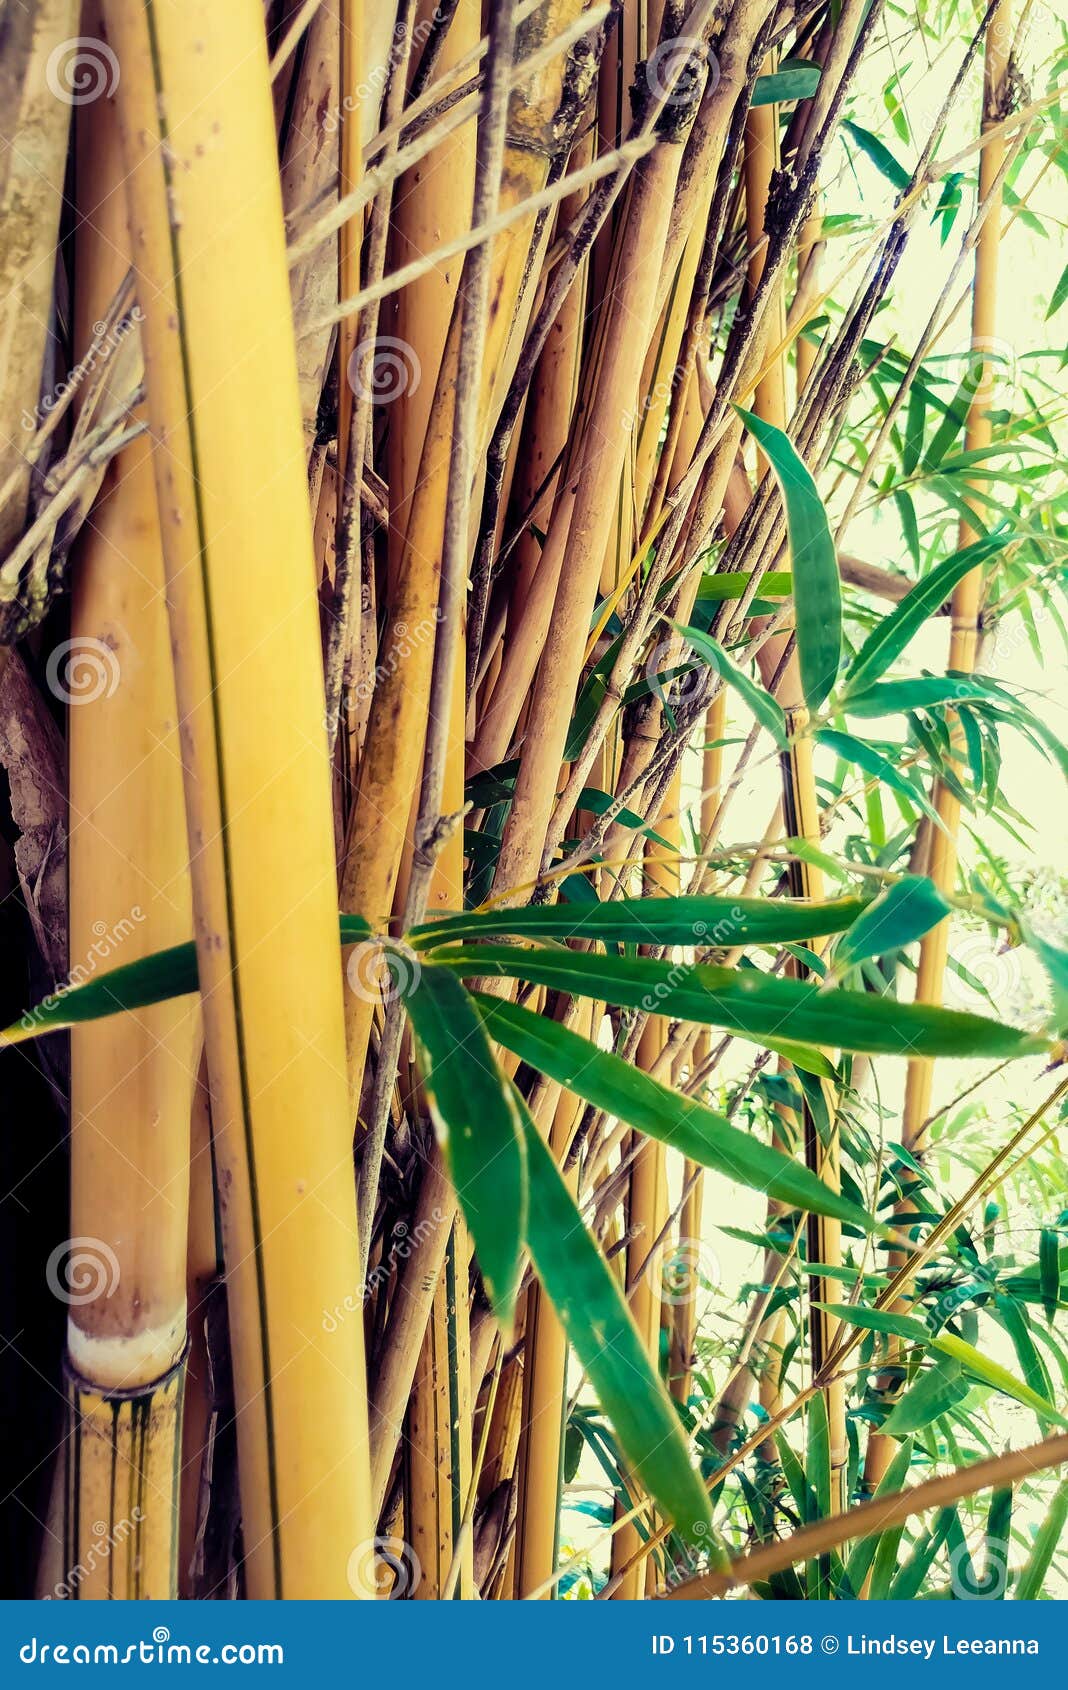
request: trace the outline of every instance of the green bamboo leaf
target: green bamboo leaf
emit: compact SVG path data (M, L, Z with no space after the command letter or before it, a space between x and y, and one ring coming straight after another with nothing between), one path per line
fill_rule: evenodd
M514 1094L525 1144L529 1191L527 1236L535 1269L624 1452L643 1488L686 1537L710 1547L713 1565L724 1568L728 1557L711 1533L709 1496L691 1464L679 1417L651 1363L616 1282L581 1217L572 1196L520 1096Z
M696 628L671 622L676 632L688 641L695 652L721 675L722 679L737 692L756 719L771 735L780 748L785 747L787 740L786 723L782 708L772 696L754 683L746 673L733 663L719 643L710 635Z
M866 907L863 899L847 898L817 902L800 900L705 896L619 899L576 908L558 904L492 910L437 917L414 928L407 937L417 949L450 941L496 934L670 945L727 947L746 944L778 944L841 932L853 925Z
M811 97L818 86L821 75L821 67L803 59L784 59L776 72L760 76L756 79L750 104L754 107L793 102Z
M858 1599L885 1533L879 1533L861 1539L855 1546L846 1564L845 1573L845 1594L854 1599ZM903 1489L910 1469L913 1450L913 1440L907 1437L889 1465L875 1492L876 1497L893 1494Z
M811 1520L828 1518L832 1510L832 1480L830 1434L825 1394L818 1392L809 1402L806 1414L806 1477L811 1493L813 1512L807 1517ZM806 1590L810 1600L828 1600L830 1595L829 1578L829 1558L825 1556L809 1561L806 1571Z
M1060 1414L1046 1398L1018 1379L1006 1368L984 1356L979 1350L956 1335L945 1333L933 1339L930 1346L958 1364L978 1381L1034 1410L1039 1416L1054 1420L1063 1427L1068 1427L1068 1419Z
M703 576L698 588L697 603L718 603L741 598L751 582L751 576L745 571L724 571ZM791 596L793 589L793 577L789 571L768 571L762 577L760 583L761 596L771 598Z
M842 648L841 586L836 550L824 507L811 473L784 432L737 405L735 409L766 454L780 484L784 500L794 585L797 649L804 699L810 711L820 708L837 680Z
M1038 1599L1045 1593L1046 1577L1068 1518L1068 1478L1059 1486L1052 1499L1045 1518L1038 1529L1027 1561L1019 1576L1014 1592L1015 1600L1026 1601Z
M894 187L903 192L909 188L911 180L910 175L878 137L869 130L847 119L842 126L879 171Z
M898 769L894 763L868 742L837 730L821 729L816 736L817 740L906 798L908 802L924 813L944 832L945 826L935 807L930 803L918 779L910 777Z
M783 1037L814 1045L865 1053L922 1056L1014 1057L1049 1050L1049 1041L996 1020L922 1004L904 1004L872 994L823 989L803 981L772 976L754 968L731 969L708 965L685 966L647 957L617 957L511 946L471 945L432 952L431 959L466 977L493 976L517 979L622 1006L729 1029L756 1042Z
M538 1015L504 999L476 993L473 998L490 1036L529 1065L550 1076L582 1098L704 1166L713 1167L732 1180L798 1208L834 1216L867 1231L873 1224L863 1209L830 1189L808 1167L735 1127L704 1104L684 1096L549 1017Z
M966 700L989 702L996 701L997 696L989 682L962 675L947 674L942 676L932 676L877 682L858 694L851 693L843 702L843 707L848 715L870 718L916 710L927 710Z
M447 1157L451 1177L468 1224L488 1294L500 1324L510 1332L518 1286L527 1207L525 1139L512 1092L498 1068L481 1019L463 985L445 969L425 965L404 1000L416 1036L419 1067L435 1126Z
M865 1308L859 1305L822 1303L817 1305L846 1323L874 1331L901 1337L911 1342L922 1344L929 1342L932 1333L923 1321L888 1309Z
M913 1600L919 1595L927 1573L945 1543L955 1516L955 1508L951 1506L939 1510L932 1528L921 1533L904 1563L893 1579L887 1592L888 1599L896 1601Z
M62 985L0 1034L0 1046L20 1043L57 1030L192 993L199 989L195 946L191 940L117 967L81 983Z
M1006 546L1011 538L1008 534L999 534L960 549L927 574L900 602L891 614L878 622L847 670L841 695L843 699L862 692L879 679L902 652L925 621L939 609L962 578Z
M1060 1260L1059 1237L1055 1230L1049 1227L1041 1229L1039 1251L1039 1267L1042 1302L1048 1320L1052 1323L1060 1298Z
M870 904L838 942L834 954L835 971L841 972L866 958L897 950L921 937L949 914L952 908L931 880L918 876L907 876L890 886Z
M963 1379L963 1371L959 1360L946 1356L922 1371L916 1381L895 1406L883 1424L882 1430L890 1436L900 1437L921 1431L934 1420L956 1407L969 1393L970 1387Z
M1068 298L1068 265L1066 265L1060 276L1052 294L1046 316L1047 321L1058 312Z
M198 974L194 941L189 940L83 980L72 977L6 1029L0 1031L0 1047L24 1042L52 1032L197 992ZM360 916L342 915L339 923L341 944L351 944L371 937L370 925Z

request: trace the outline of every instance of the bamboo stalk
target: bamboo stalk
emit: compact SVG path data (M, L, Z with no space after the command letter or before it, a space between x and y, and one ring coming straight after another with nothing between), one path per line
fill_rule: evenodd
M74 1030L71 1042L71 1278L67 1361L71 1412L66 1563L93 1569L77 1595L176 1595L177 1477L186 1328L186 1248L189 1140L196 1016L182 1000L118 1017L103 1040L90 1027ZM186 939L192 919L173 671L163 593L163 563L150 446L142 437L114 460L79 544L69 646L70 944L73 967L95 970L102 955L126 962ZM76 343L83 348L128 266L119 132L108 100L97 100L79 112ZM100 1535L122 1537L115 1556L99 1557ZM90 1295L78 1290L78 1257L89 1263ZM79 664L97 672L82 696L75 677Z
M163 448L154 454L181 718L197 944L217 1152L235 1383L246 1579L252 1597L351 1596L346 1556L371 1534L361 1322L346 1320L331 1334L308 1311L342 1305L359 1275L351 1169L322 683L300 413L265 41L257 0L236 0L222 13L202 0L152 0L138 12L107 0L105 19L124 68L119 94L132 237L141 296L150 420Z
M978 201L993 200L976 242L971 325L972 368L977 377L965 425L965 451L978 450L989 445L993 437L989 398L984 392L997 325L997 301L1002 197L998 181L1005 155L1005 137L999 133L980 152ZM943 826L929 828L926 872L939 890L951 894L956 883L961 806L958 798L944 783L938 782L932 799ZM999 126L1011 41L1009 0L1004 0L990 19L986 36L981 120L983 134ZM948 668L966 674L974 670L982 583L982 570L974 570L959 582L952 596ZM931 1116L934 1062L917 1058L908 1063L902 1125L902 1145L911 1155L922 1158L927 1144L927 1124ZM921 942L915 994L917 1002L940 1003L948 954L949 918L929 931ZM884 1475L894 1450L893 1441L875 1430L869 1439L864 1471L864 1490L873 1493ZM960 548L972 543L980 536L965 516L961 518L957 535ZM906 1224L913 1212L911 1201L904 1198L895 1208L895 1223ZM958 726L951 741L960 754L964 739ZM888 1339L888 1354L892 1360L897 1347ZM893 1255L891 1266L901 1266L900 1255Z
M761 649L757 659L766 685L773 682L785 657L785 666L777 685L777 696L785 711L790 747L782 754L783 820L788 835L820 843L819 808L813 769L813 745L809 735L796 654L788 655L788 636L777 636ZM756 295L766 269L765 224L778 157L778 120L775 106L751 107L746 120L744 161L747 235L749 248L748 287L750 299ZM844 1487L848 1455L844 1381L835 1378L827 1387L825 1398L830 1437L831 1505L835 1512L845 1506ZM840 1184L838 1133L833 1121L827 1144L822 1143L807 1105L803 1108L805 1160L834 1189ZM787 422L784 359L779 355L756 384L753 407L758 415L784 431ZM813 1278L808 1318L812 1371L818 1376L833 1344L838 1322L816 1305L823 1296L823 1280ZM826 1216L810 1216L809 1261L834 1268L842 1263L840 1223ZM765 1407L774 1410L778 1389L776 1355L781 1351L785 1328L780 1315L766 1334L767 1362L761 1385ZM781 277L773 288L766 319L766 345L781 346L785 337L785 304ZM791 868L793 895L817 899L823 896L822 874L812 864L798 861Z
M821 1520L734 1561L728 1574L710 1573L681 1583L666 1593L669 1600L707 1599L725 1594L732 1586L760 1581L799 1561L823 1556L849 1540L884 1532L931 1508L947 1506L986 1489L1011 1487L1030 1476L1063 1465L1068 1458L1068 1434L1061 1433L1026 1448L974 1462L928 1480L912 1488L873 1499L836 1516Z
M63 95L86 70L101 87L113 83L117 71L105 54L89 55L79 69L78 0L34 0L28 4L5 7L0 18L0 108L4 113L6 143L0 152L0 395L4 425L0 441L0 486L6 490L0 509L0 557L5 557L23 529L32 469L25 453L27 415L35 426L48 331L71 104Z

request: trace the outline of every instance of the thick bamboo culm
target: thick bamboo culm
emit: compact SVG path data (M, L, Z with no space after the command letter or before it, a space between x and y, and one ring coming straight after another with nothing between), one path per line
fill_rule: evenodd
M975 383L965 425L965 451L980 451L992 440L991 399L986 386L995 367L990 359L997 333L998 267L1002 218L1002 196L995 186L1005 158L1005 140L999 133L980 153L978 203L994 196L976 244L972 298L970 378ZM933 796L942 827L928 826L928 859L924 869L939 889L951 894L956 884L961 802L945 783L937 782ZM1002 101L1012 39L1010 0L1003 0L989 22L985 44L981 123L983 131L994 128L1002 114ZM974 670L983 572L977 569L960 580L952 596L948 668L966 674ZM923 1157L932 1102L934 1064L918 1057L908 1063L901 1135L904 1148L913 1156ZM949 918L928 931L921 942L915 994L917 1002L940 1003L948 955ZM864 1491L871 1495L881 1481L894 1451L894 1441L875 1432L869 1440L864 1472ZM962 515L957 542L962 548L980 537L975 527ZM897 1206L897 1223L907 1223L914 1210L911 1201L904 1198ZM958 727L953 738L959 754L963 754L963 737ZM897 1347L890 1339L887 1346L892 1360ZM901 1266L900 1256L891 1255L891 1266Z
M65 1564L90 1568L76 1595L175 1596L181 1379L186 1341L186 1235L196 1013L186 999L119 1016L102 1040L91 1027L72 1032L71 1294L68 1323L69 1435ZM173 671L163 590L163 563L150 446L141 438L113 462L79 543L69 651L70 953L72 968L93 973L185 940L192 920ZM126 210L118 129L111 103L101 99L78 111L78 200L76 345L86 347L127 267ZM80 691L79 666L93 679ZM101 1541L115 1542L110 1555L100 1555Z
M247 1591L252 1597L352 1596L346 1555L371 1535L362 1322L309 1323L308 1310L341 1307L359 1278L337 935L337 897L309 511L275 140L261 8L256 0L236 0L222 12L202 0L154 0L137 12L109 0L104 19L124 69L118 94L153 432L165 448L154 454L181 722L194 907L230 1307ZM258 277L254 299L217 281L242 266Z

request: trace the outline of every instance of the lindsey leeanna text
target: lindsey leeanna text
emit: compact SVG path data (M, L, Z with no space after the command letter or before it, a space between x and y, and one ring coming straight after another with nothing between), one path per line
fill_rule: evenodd
M891 1634L886 1636L850 1635L845 1638L845 1653L849 1655L882 1656L920 1656L929 1661L934 1655L949 1656L966 1654L1001 1655L1039 1655L1039 1646L1036 1638L996 1637L955 1639L945 1635L941 1637L911 1638Z

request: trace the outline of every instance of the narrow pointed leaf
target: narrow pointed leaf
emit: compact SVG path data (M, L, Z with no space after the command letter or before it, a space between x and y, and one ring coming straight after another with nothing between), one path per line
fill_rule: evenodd
M835 546L824 507L811 474L787 436L781 430L739 407L735 408L764 451L780 484L784 499L794 585L797 649L804 698L809 709L816 710L825 701L836 681L841 656L842 636L841 586Z
M741 668L734 664L720 644L710 635L697 628L671 622L677 633L689 642L695 652L720 674L725 683L735 690L760 724L771 734L777 745L784 747L787 742L786 723L782 708L772 696L754 682Z
M418 947L487 935L504 935L724 948L744 944L778 944L841 932L855 924L867 905L857 898L817 901L700 896L624 898L577 907L561 904L527 906L519 909L498 909L436 918L413 929L408 938Z
M529 1186L527 1236L534 1266L629 1463L645 1491L687 1538L712 1545L709 1498L697 1472L692 1468L680 1420L652 1364L614 1278L587 1229L558 1168L521 1099L515 1094L525 1144ZM721 1553L714 1557L722 1566L727 1558Z
M518 1286L527 1197L525 1141L512 1090L501 1073L469 994L455 977L442 969L425 965L404 1000L417 1038L419 1068L437 1131L446 1153L451 1176L469 1227L484 1280L499 1322L510 1330Z
M963 1339L952 1334L943 1334L933 1340L931 1346L957 1362L978 1381L1031 1408L1039 1415L1068 1427L1068 1419L1060 1414L1048 1400L1016 1377L1006 1368L983 1355L980 1351Z
M806 982L772 976L755 969L731 969L708 965L686 966L644 957L617 957L511 946L473 945L432 952L432 960L457 971L462 977L493 976L518 979L610 1003L732 1030L759 1043L766 1036L873 1054L1012 1057L1048 1050L1050 1041L985 1017L919 1004L906 1004L867 993L822 989Z
M907 876L889 887L873 901L837 944L834 955L835 969L843 970L869 957L895 951L921 937L949 914L951 907L931 880L918 876Z
M473 994L490 1036L525 1061L597 1106L702 1165L715 1168L731 1179L798 1208L835 1216L868 1231L873 1224L865 1211L829 1188L806 1166L737 1128L710 1108L681 1094L557 1022L494 996Z
M64 983L0 1034L0 1045L20 1043L58 1030L187 995L198 990L198 975L194 941L188 941L85 979ZM370 938L371 926L360 916L342 914L338 925L343 946Z
M845 677L842 698L861 692L880 679L905 648L925 621L939 609L962 578L1009 544L1010 535L1006 533L982 540L959 550L931 571L901 600L892 613L879 621L851 663Z
M1054 1495L1045 1518L1038 1528L1029 1557L1021 1572L1014 1591L1015 1599L1021 1601L1035 1600L1045 1593L1046 1577L1068 1518L1068 1478L1060 1484Z

